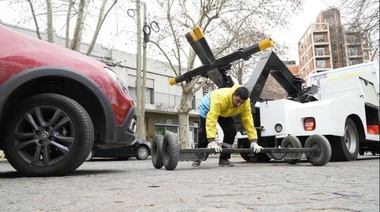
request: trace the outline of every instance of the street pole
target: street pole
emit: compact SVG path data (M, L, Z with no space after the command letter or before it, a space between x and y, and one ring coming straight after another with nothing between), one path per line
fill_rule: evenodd
M146 140L145 118L145 100L146 84L147 66L147 49L146 51L147 45L147 41L146 43L144 38L143 47L143 71L142 90L142 94L141 109L142 107L141 115L143 123L142 123L144 127L141 132L141 135L144 140ZM148 25L147 24L147 9L145 1L143 4L144 12L144 26ZM141 31L140 34L141 36Z
M144 117L143 115L142 117L142 112L144 111L144 107L142 106L142 102L144 102L142 93L141 72L141 54L142 38L141 34L142 30L141 25L141 13L140 0L136 0L136 7L137 13L136 11L137 23L137 45L136 66L136 94L137 122L137 137L146 140L145 134Z

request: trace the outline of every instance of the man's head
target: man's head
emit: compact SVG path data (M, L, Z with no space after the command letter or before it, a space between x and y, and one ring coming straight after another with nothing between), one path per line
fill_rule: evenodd
M249 96L249 92L247 88L245 87L238 87L235 91L232 98L234 108L235 107L237 107L244 103L248 98Z

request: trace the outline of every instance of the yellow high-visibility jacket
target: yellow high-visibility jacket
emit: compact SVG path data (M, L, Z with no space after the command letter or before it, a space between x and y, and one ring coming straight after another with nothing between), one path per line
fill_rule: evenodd
M219 116L226 117L231 117L240 114L242 121L248 136L249 140L257 140L257 132L254 126L253 116L251 112L250 99L248 98L244 103L237 107L233 106L232 98L234 91L241 85L235 85L231 88L222 88L212 91L209 98L209 110L206 117L206 131L208 140L216 137L216 124Z

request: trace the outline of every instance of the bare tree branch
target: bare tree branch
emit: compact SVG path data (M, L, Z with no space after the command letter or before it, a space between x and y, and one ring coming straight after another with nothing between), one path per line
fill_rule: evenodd
M32 1L31 0L27 0L29 4L31 11L35 26L36 30L37 37L42 40L42 38L40 32L38 23L35 12Z

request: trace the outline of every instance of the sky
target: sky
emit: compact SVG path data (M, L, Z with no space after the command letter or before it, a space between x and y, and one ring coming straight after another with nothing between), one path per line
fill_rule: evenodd
M303 11L301 11L296 15L292 15L289 21L289 30L280 29L280 31L274 32L272 38L275 42L283 44L284 43L288 45L291 49L291 52L289 52L288 60L294 60L298 65L298 48L297 44L308 28L310 24L315 22L317 17L320 12L324 10L334 6L338 7L340 4L340 0L305 0L305 5L304 3Z
M321 11L330 8L328 7L339 6L341 0L305 0L304 6L302 11L299 11L297 15L292 15L289 20L289 29L278 29L272 33L272 38L276 43L289 45L290 51L287 60L294 60L298 64L298 48L297 44L300 39L308 28L311 23L315 22L316 18ZM13 24L14 20L17 20L18 14L13 13L15 12L9 13L7 10L7 1L3 0L0 0L0 19L4 22Z

